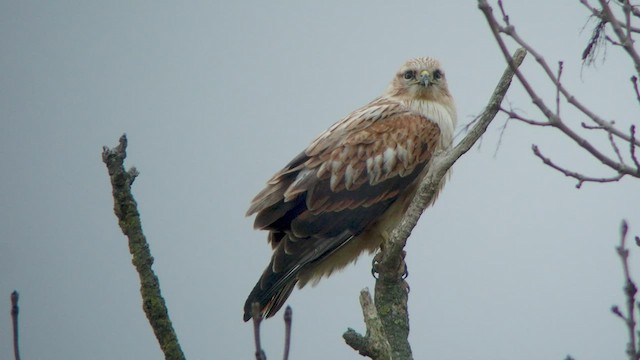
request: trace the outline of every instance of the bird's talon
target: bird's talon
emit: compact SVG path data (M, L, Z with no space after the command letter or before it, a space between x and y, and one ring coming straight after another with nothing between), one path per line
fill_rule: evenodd
M409 273L408 274L408 269L407 264L403 262L404 268L403 273L401 277L404 280L408 277Z
M377 269L380 261L380 258L382 254L383 253L379 252L373 257L372 262L371 273L374 278L377 279L378 279L378 273L379 273Z

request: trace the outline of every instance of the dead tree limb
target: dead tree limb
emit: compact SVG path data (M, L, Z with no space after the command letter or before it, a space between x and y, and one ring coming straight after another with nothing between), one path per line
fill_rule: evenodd
M185 358L172 325L160 288L159 281L152 268L153 260L148 244L142 230L137 204L131 192L131 186L138 174L137 170L133 167L127 171L124 167L124 162L126 155L127 140L126 135L122 135L119 141L119 145L112 149L103 146L102 160L107 167L112 186L112 190L114 201L114 211L122 231L128 237L130 254L132 254L132 262L138 272L141 284L141 292L144 311L162 350L167 360L184 360Z

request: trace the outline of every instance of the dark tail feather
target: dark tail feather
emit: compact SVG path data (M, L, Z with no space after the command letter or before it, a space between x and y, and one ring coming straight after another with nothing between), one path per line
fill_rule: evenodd
M272 263L267 268L249 295L244 306L244 316L243 318L245 322L252 318L252 304L258 302L260 305L260 314L264 317L271 317L283 306L293 289L298 280L296 276L289 276L283 277L283 273L272 273Z

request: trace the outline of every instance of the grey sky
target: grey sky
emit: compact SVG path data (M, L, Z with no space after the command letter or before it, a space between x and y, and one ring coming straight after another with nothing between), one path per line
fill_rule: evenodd
M128 163L142 172L133 187L169 311L188 359L252 359L251 326L242 322L242 304L271 256L265 233L252 231L252 220L243 217L250 200L268 179L326 127L381 93L399 66L410 57L429 55L442 60L458 107L459 123L464 124L480 113L505 66L484 19L473 1L342 2L328 1L317 4L286 2L200 2L171 4L152 2L0 2L0 304L0 359L11 358L9 295L15 288L21 293L21 346L24 359L156 359L162 356L141 308L137 276L113 212L110 184L99 154L103 145L114 146L123 131L129 135ZM595 175L606 175L599 165L554 131L510 124L494 157L504 117L497 118L480 146L462 158L435 206L427 211L408 243L411 337L415 358L461 359L562 359L569 353L581 360L624 357L625 326L608 311L613 304L623 304L621 267L614 251L620 220L626 217L638 234L638 181L624 180L617 184L575 186L575 182L542 165L530 152L532 142L560 164ZM565 59L565 82L595 111L621 122L637 114L637 104L627 82L633 68L611 48L607 62L581 71L578 60L590 32L580 33L588 15L576 1L507 1L507 7L521 34L546 55L550 63ZM293 359L361 358L340 339L347 327L363 330L358 298L359 289L373 285L367 256L317 287L294 292L289 301L294 311ZM271 359L281 357L283 326L279 315L264 325L265 348ZM507 99L533 117L538 115L516 84ZM555 94L528 57L526 67L535 83L548 85L547 99Z

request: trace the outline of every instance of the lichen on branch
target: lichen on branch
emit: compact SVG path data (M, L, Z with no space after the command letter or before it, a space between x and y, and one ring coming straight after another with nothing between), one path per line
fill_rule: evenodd
M124 162L126 155L127 140L126 135L121 135L118 146L111 149L103 147L102 159L107 167L111 182L114 201L114 211L121 229L128 239L130 252L132 256L132 262L138 272L141 284L141 292L144 311L162 350L167 360L181 360L185 359L171 321L163 298L160 289L159 281L152 268L153 260L146 238L143 233L137 204L131 192L131 186L138 174L137 170L132 167L127 171L124 167Z

